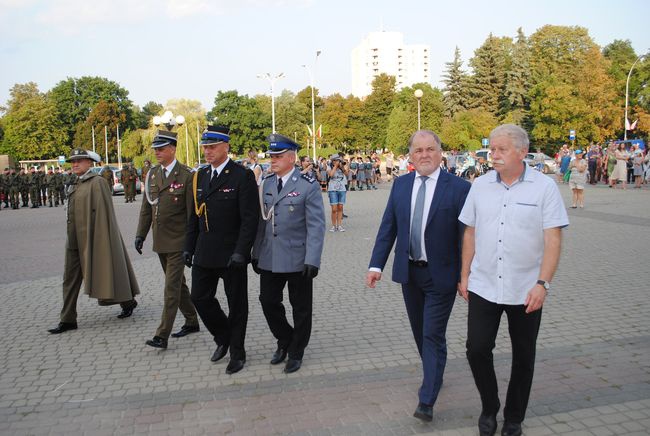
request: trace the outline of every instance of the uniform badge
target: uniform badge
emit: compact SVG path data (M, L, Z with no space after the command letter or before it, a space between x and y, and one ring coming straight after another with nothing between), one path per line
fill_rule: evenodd
M294 191L289 193L288 192L287 197L298 197L300 194L300 192L296 191Z
M294 210L294 206L290 206L289 209L290 212L293 212Z
M169 191L170 192L174 192L174 188L170 188Z

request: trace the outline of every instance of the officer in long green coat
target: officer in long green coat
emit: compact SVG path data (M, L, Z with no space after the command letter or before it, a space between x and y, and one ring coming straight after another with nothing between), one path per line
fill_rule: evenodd
M85 294L98 300L99 305L109 305L120 304L122 311L117 318L125 318L131 316L137 304L134 296L140 293L137 281L118 226L109 189L105 181L91 170L93 162L99 162L100 156L90 150L74 149L69 158L74 172L79 177L77 181L68 191L69 201L67 211L67 232L63 281L63 307L61 311L59 324L54 328L47 330L54 335L77 328L77 298L83 282Z
M158 130L152 145L158 164L149 170L143 190L143 198L135 241L135 248L141 255L144 241L151 227L153 231L153 250L157 253L165 275L164 302L161 320L153 339L145 341L147 345L157 348L167 348L168 340L179 308L185 319L185 323L178 332L171 335L175 337L181 337L200 330L197 314L191 299L184 275L185 266L182 252L184 247L187 222L194 212L192 200L192 186L193 174L190 169L176 160L176 133Z

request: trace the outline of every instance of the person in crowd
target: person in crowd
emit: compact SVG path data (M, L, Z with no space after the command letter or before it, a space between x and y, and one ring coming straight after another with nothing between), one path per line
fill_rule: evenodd
M346 186L348 170L346 161L338 154L333 154L330 159L331 164L328 173L329 182L328 183L328 195L331 208L331 216L332 226L329 231L332 232L346 232L342 225L344 203L346 202Z
M349 191L356 191L357 189L358 169L358 165L357 160L354 155L350 158L349 171Z
M320 157L318 163L319 177L318 179L322 190L325 191L327 190L328 176L328 166L327 161L324 157Z
M587 180L587 171L588 165L583 158L583 150L579 149L575 151L575 158L569 165L568 171L570 171L569 186L572 191L572 203L571 208L575 209L577 207L584 208L584 191Z
M97 299L100 306L120 304L122 311L117 317L123 319L131 316L137 304L135 296L140 293L137 281L117 223L111 193L105 180L90 170L95 162L100 162L100 156L90 150L74 149L68 159L78 180L68 191L67 226L63 281L63 307L61 311L59 324L48 331L54 335L78 328L76 307L79 291L83 282L85 294Z
M634 188L641 188L644 170L643 172L644 155L637 144L635 144L631 159L633 167L633 173L635 180L635 184Z
M167 349L169 336L180 337L199 331L199 323L196 311L191 301L190 293L186 283L184 272L185 265L183 255L187 223L194 213L192 199L192 185L193 173L189 168L176 160L177 133L159 130L153 140L152 145L158 165L149 169L144 180L143 199L134 243L136 251L141 254L144 242L151 228L153 235L153 251L157 253L164 275L163 309L160 323L152 339L146 341L146 345L156 348ZM179 308L186 321L178 332L172 334L172 330Z
M447 325L455 299L460 270L460 242L462 235L462 226L457 219L470 187L470 183L440 169L442 157L441 141L436 133L428 130L418 130L409 138L409 155L415 168L414 172L398 178L393 185L377 235L366 277L366 285L373 289L381 277L394 243L396 244L391 280L401 284L403 296L413 335L422 360L423 378L418 394L419 400L414 416L424 421L431 421L433 417L433 408L441 388L447 357L446 333Z
M587 153L587 158L589 177L589 184L593 185L597 184L598 178L598 169L600 157L600 151L598 145L592 143L588 152Z
M257 186L261 185L262 177L262 173L263 171L261 166L258 162L257 154L255 150L249 150L247 157L247 163L246 167L254 173Z
M226 368L226 374L233 374L242 370L247 359L244 346L248 316L248 281L247 267L256 233L260 210L258 198L258 189L253 172L234 162L228 156L230 149L230 129L225 126L210 126L202 134L201 141L207 165L193 173L193 195L194 213L188 221L184 253L185 265L192 268L191 299L202 321L212 336L217 346L210 360L217 363L230 351L230 360ZM227 317L216 297L218 281L223 281L229 311Z
M565 174L567 173L569 164L571 160L571 150L569 149L567 144L563 144L563 145L559 152L559 182L565 183L564 180Z
M610 187L618 186L617 182L620 181L621 183L621 188L625 190L627 187L627 162L629 158L629 155L625 147L625 143L621 143L617 145L612 145L614 148L614 155L616 163L613 171L610 176Z
M468 303L467 358L481 399L482 409L478 421L479 434L494 435L497 428L496 416L501 406L494 366L493 352L502 314L507 314L512 350L512 365L504 412L505 419L501 434L507 436L518 436L522 434L521 424L524 420L533 379L536 345L543 305L559 261L561 244L561 229L569 224L565 207L557 185L539 172L530 170L524 161L529 145L527 133L520 127L512 124L504 124L494 129L489 136L494 169L473 184L459 218L466 225L462 245L462 265L458 292Z
M392 181L393 176L392 176L394 164L394 155L392 151L389 151L386 155L386 169L387 179L389 182Z
M312 326L313 282L319 271L325 234L325 217L322 197L317 180L293 167L299 145L285 136L274 133L268 137L272 174L264 179L260 195L262 211L252 255L252 264L255 272L260 275L260 300L263 312L271 331L278 343L270 363L277 366L288 357L283 373L293 373L301 368L305 350L309 342ZM293 326L289 324L283 302L284 287L287 286L293 317Z

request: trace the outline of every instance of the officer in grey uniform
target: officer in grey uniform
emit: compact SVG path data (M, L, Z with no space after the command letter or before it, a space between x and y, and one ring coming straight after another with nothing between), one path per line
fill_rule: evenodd
M294 165L299 145L283 135L273 134L269 136L272 174L264 179L260 188L260 199L262 214L252 256L253 269L260 275L260 300L264 314L271 331L277 340L277 349L272 357L271 364L279 364L289 357L284 369L285 374L294 372L301 368L304 351L309 341L312 323L313 279L317 276L320 264L325 232L325 214L320 186L317 180L308 175L303 175ZM286 284L292 309L294 326L289 325L283 303L283 291Z

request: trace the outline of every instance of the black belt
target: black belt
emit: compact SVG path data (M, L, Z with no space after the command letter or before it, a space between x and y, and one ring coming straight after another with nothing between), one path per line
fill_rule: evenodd
M428 266L428 262L427 261L419 260L413 260L409 259L409 263L415 266L422 267L426 267Z

